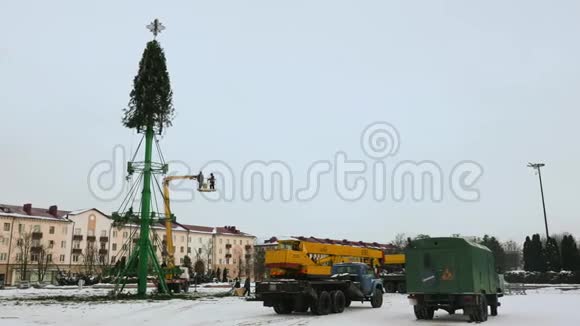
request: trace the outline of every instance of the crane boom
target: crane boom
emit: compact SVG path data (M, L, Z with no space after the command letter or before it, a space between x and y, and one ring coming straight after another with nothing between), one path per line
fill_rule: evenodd
M170 269L175 267L174 249L173 242L173 233L172 235L173 222L171 210L170 206L170 202L169 183L175 180L197 180L197 176L193 175L186 175L184 176L168 176L163 179L163 190L165 217L166 239L166 246L167 256L166 263L168 268Z
M384 258L383 250L362 246L322 243L294 240L282 240L278 242L278 248L266 252L265 262L270 271L271 276L276 277L298 276L311 277L329 276L331 273L332 265L342 263L348 263L357 262L364 263L374 268L382 265Z

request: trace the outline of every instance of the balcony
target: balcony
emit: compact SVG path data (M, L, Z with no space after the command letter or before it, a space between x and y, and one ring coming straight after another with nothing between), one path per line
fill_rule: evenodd
M139 238L134 238L133 237L132 242L135 244L139 242Z
M108 251L107 249L99 249L98 253L100 254L98 255L107 255Z
M33 240L38 240L42 238L43 234L42 232L32 232L32 236L31 234Z
M252 256L251 254L246 254L245 257L246 260L250 260Z
M72 249L72 254L82 254L82 249Z
M233 256L229 253L228 253L224 256L228 259L232 257Z
M32 246L30 249L31 253L39 253L43 251L43 247L41 246Z
M245 246L245 249L248 251L252 249L252 246L248 244L248 245Z
M226 246L226 249L228 249L232 248L232 245L230 244L226 244L225 248Z
M96 240L96 236L87 236L87 241L90 242L95 242Z
M83 235L75 235L77 234L73 235L73 241L82 241L83 239Z
M101 241L99 242L108 242L108 239L110 239L106 236L101 236L99 240Z

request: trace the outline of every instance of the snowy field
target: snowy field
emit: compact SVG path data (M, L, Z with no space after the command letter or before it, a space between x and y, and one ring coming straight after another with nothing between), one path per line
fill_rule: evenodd
M466 323L468 319L461 315L450 316L444 312L437 312L434 321L416 321L405 295L385 294L383 308L372 309L369 304L354 303L342 314L323 316L313 316L309 314L295 314L287 316L276 315L271 308L262 307L261 302L248 302L238 297L216 298L212 295L228 289L218 288L199 288L198 300L145 301L108 302L62 303L54 303L25 300L40 296L70 295L79 296L106 294L109 289L87 288L80 290L76 288L60 288L56 289L0 290L0 326L40 325L101 325L105 326L152 325L358 325L461 325ZM502 299L499 316L490 318L486 325L580 325L580 289L572 287L551 287L527 290L527 295L507 296Z

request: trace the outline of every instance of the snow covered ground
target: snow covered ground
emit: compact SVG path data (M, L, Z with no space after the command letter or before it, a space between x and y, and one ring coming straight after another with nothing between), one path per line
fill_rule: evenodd
M416 321L405 295L385 294L383 307L379 309L372 309L369 304L355 303L342 314L323 316L313 316L309 314L295 314L287 316L276 315L271 308L262 307L261 302L249 302L237 297L214 298L210 294L225 290L213 288L200 288L201 298L193 300L104 302L64 303L48 303L40 301L14 300L25 297L59 295L77 295L81 296L106 293L109 289L80 289L67 289L17 290L0 290L0 326L40 325L86 325L90 326L167 325L319 325L463 325L468 319L461 315L450 316L444 312L438 312L434 321ZM490 318L486 325L580 325L580 290L570 286L552 287L528 290L527 295L507 296L503 298L499 316Z

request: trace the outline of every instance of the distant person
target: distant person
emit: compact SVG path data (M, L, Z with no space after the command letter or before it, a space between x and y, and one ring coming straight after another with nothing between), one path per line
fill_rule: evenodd
M210 190L215 190L215 178L213 174L214 173L210 173L210 177L208 178L209 182Z
M198 190L201 190L203 185L204 180L204 176L202 172L203 171L200 171L197 177L198 183Z
M234 288L241 288L241 284L239 279L237 277L235 280Z
M248 276L245 280L244 287L244 291L243 296L250 296L251 292L250 290L251 282L250 284L250 279Z

